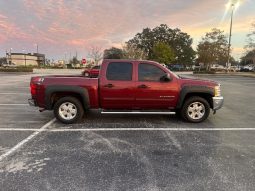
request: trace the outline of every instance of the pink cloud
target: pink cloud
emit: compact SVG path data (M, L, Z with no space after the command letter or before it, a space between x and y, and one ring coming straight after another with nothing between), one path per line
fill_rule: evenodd
M66 42L70 45L77 46L84 46L86 44L86 40L82 39L71 39L73 40L69 40Z
M7 19L8 17L4 15L0 14L0 19L2 20L3 19Z
M16 25L6 20L0 20L0 31L2 34L3 35L7 38L8 36L8 38L23 39L27 39L28 37L28 35L26 33L22 32L22 30Z

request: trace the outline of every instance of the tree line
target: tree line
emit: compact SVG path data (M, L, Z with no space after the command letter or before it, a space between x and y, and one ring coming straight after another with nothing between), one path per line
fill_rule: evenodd
M193 40L190 35L177 28L172 29L165 24L162 24L154 28L145 28L124 44L122 48L113 47L106 49L102 53L97 49L92 49L92 50L89 56L97 61L103 58L106 59L139 59L143 60L147 59L156 61L160 63L169 64L180 64L184 66L190 66L196 63L204 63L205 66L209 71L212 64L226 65L228 58L228 43L227 36L222 30L215 28L212 29L203 36L199 42L195 50L192 48ZM248 43L245 47L246 51L246 55L240 59L242 60L249 58L255 58L255 22L253 25L253 32L247 35ZM232 56L230 59L231 63L236 62ZM254 59L253 63L255 63Z

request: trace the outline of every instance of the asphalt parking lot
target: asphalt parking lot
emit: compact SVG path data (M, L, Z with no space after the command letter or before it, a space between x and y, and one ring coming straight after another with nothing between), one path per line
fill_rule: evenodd
M144 190L148 191L165 190L227 190L231 191L238 190L255 190L255 125L254 121L255 105L255 78L236 76L202 76L222 83L222 93L225 99L224 107L215 115L211 114L208 120L199 124L185 123L176 116L156 115L102 115L94 111L88 114L82 123L73 125L64 125L54 120L53 113L48 111L41 113L36 109L27 105L27 100L30 96L29 87L30 74L0 74L0 190L114 190Z

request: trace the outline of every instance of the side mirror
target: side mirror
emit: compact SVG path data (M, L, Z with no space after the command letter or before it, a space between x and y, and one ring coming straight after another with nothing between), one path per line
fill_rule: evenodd
M169 73L167 73L159 79L161 80L159 81L163 82L167 82L171 81L171 77Z

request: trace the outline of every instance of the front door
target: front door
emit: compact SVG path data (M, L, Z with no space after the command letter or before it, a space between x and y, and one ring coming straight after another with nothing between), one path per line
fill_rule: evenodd
M101 107L104 109L132 109L132 108L134 104L134 91L133 70L133 63L125 62L110 62L107 66L106 72L103 79L100 79L100 97Z
M135 87L135 108L138 109L149 109L153 110L153 109L157 110L162 109L171 109L175 106L178 94L178 87L177 82L173 79L169 81L161 81L162 77L166 75L167 71L165 71L161 68L155 64L151 63L139 63L137 68L138 72L138 75Z

